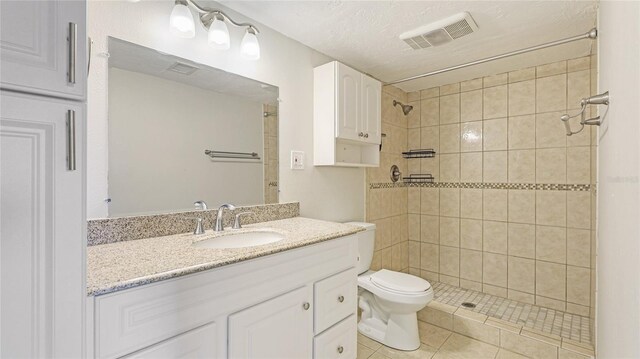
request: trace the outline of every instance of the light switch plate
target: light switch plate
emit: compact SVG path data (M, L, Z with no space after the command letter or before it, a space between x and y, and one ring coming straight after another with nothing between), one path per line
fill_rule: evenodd
M303 170L304 168L304 152L302 151L291 151L291 169L296 170Z

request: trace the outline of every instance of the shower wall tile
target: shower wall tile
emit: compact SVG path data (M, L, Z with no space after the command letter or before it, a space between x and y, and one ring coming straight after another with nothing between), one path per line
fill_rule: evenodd
M583 57L465 81L409 93L405 98L414 108L404 123L398 109L389 115L392 120L384 130L391 129L396 151L402 147L400 136L406 136L405 149L434 148L438 154L433 158L405 160L403 171L432 174L441 185L437 187L408 188L406 192L407 256L409 271L430 280L437 280L560 310L593 315L593 282L595 263L595 192L557 190L557 185L596 185L596 132L589 127L568 138L559 116L578 113L580 99L597 91L595 57ZM379 182L388 182L388 166L394 161L402 161L398 153L389 152L377 175ZM389 258L393 266L397 258L402 260L402 247L396 248L406 237L392 236ZM377 220L389 218L394 221L400 208L373 211ZM395 195L387 188L370 191L390 191L387 195L370 198L382 206ZM572 128L578 128L579 117L571 120ZM491 184L491 188L479 189L477 183ZM526 188L528 184L548 187Z

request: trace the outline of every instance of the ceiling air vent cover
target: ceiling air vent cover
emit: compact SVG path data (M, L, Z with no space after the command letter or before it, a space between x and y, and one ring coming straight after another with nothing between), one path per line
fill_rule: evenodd
M478 30L478 26L468 12L462 12L438 21L404 33L399 36L404 41L412 48L416 50L442 45L472 33Z

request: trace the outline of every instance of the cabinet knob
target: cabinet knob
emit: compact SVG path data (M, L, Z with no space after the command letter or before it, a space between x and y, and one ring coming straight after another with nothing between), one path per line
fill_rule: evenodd
M362 132L361 132L357 135L360 137L364 137L364 133Z
M308 302L304 302L306 303L303 303L303 308L304 310L308 310L310 308L310 304Z
M369 135L367 132L365 135L364 133L364 138L368 138L369 136Z
M340 295L338 298L338 300L340 303L344 302L344 298L345 300L344 296Z
M339 354L342 354L344 350L343 346L338 346L337 350Z

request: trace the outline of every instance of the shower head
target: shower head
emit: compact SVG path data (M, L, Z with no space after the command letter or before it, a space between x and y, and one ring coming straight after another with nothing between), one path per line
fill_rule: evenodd
M405 116L408 115L413 108L413 106L409 105L405 105L398 101L394 100L393 102L393 106L400 105Z

